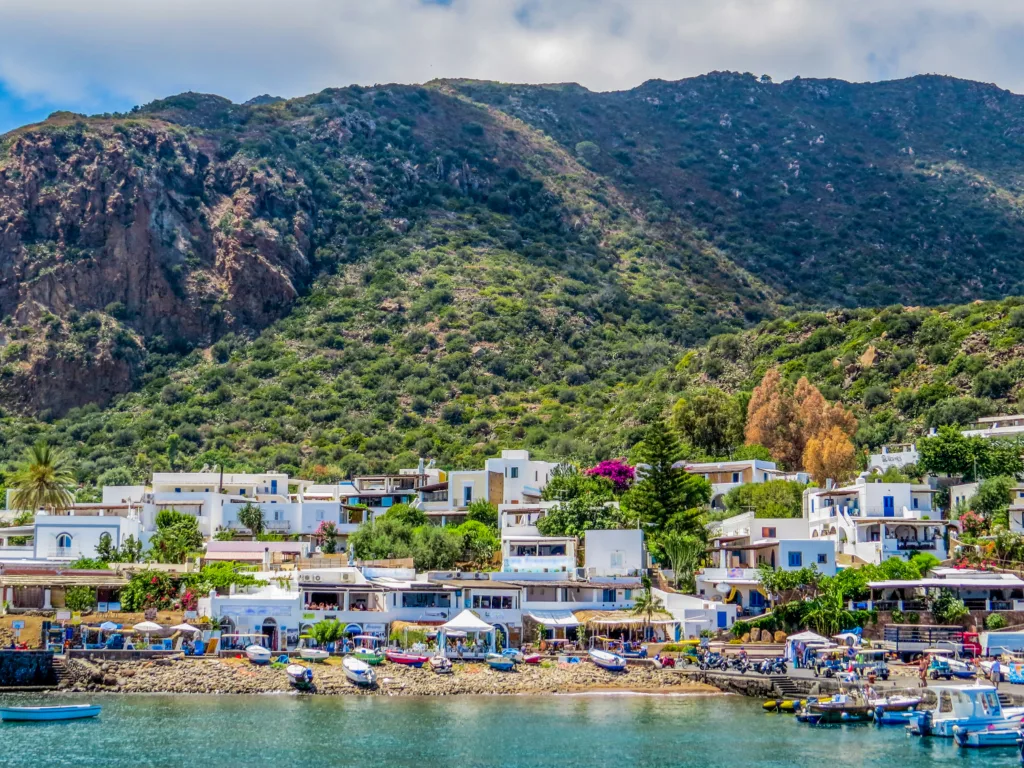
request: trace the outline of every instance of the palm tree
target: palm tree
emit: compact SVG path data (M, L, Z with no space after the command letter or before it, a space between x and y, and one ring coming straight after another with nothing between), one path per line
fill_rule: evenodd
M73 505L74 499L70 489L75 484L75 479L65 458L61 453L44 442L39 441L26 451L24 459L16 468L10 479L10 485L13 490L11 501L13 508L18 509L35 511L41 508L54 512L66 509Z
M659 613L664 610L663 601L652 594L650 577L645 574L642 578L642 585L643 591L635 600L632 614L644 617L643 630L643 638L646 639L647 634L646 630L650 625L653 619L654 614Z

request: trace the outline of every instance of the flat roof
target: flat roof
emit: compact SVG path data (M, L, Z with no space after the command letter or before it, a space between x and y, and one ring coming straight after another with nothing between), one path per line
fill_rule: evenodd
M609 589L613 588L636 589L641 583L638 578L635 582L615 582L575 581L565 580L559 581L535 580L520 581L512 580L467 582L471 584L484 584L491 583L499 585L503 584L515 587L553 587ZM571 604L566 603L566 607L571 610Z
M1006 579L972 578L957 579L937 578L914 580L897 580L874 582L867 583L870 589L926 588L974 588L989 589L1024 588L1024 581L1016 577Z

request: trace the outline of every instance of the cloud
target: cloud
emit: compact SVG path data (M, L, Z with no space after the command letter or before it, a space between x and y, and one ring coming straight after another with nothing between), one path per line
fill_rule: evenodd
M1024 4L1017 0L528 0L132 0L4 0L0 7L4 44L0 51L0 88L17 98L82 111L106 111L187 90L214 92L240 101L262 93L295 96L352 83L421 82L437 77L466 77L518 82L574 81L596 90L629 88L651 78L677 79L719 69L769 73L777 80L796 76L872 80L935 72L996 83L1024 93Z

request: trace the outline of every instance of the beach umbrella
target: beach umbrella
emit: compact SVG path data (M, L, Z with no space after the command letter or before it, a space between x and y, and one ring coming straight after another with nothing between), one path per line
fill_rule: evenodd
M187 623L184 623L170 627L172 631L185 633L188 632L193 633L197 633L201 632L201 630Z
M146 621L134 625L133 629L146 635L146 643L149 644L150 640L150 633L159 632L163 630L162 626L154 622Z
M119 628L116 623L109 621L104 621L99 627L102 631L107 632L113 631Z

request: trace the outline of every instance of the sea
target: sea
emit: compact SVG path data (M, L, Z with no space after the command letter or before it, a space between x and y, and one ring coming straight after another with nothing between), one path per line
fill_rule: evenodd
M108 695L55 697L0 696L0 706L91 702L103 705L98 719L57 723L0 723L0 766L61 766L117 768L205 766L218 767L327 768L337 766L408 768L535 767L581 768L637 766L692 766L700 768L878 766L909 768L945 766L994 768L1021 765L1014 749L960 751L950 740L912 738L899 729L865 725L813 728L800 724L790 715L764 713L758 701L730 695L596 694L556 696L432 697L381 697L138 695Z

